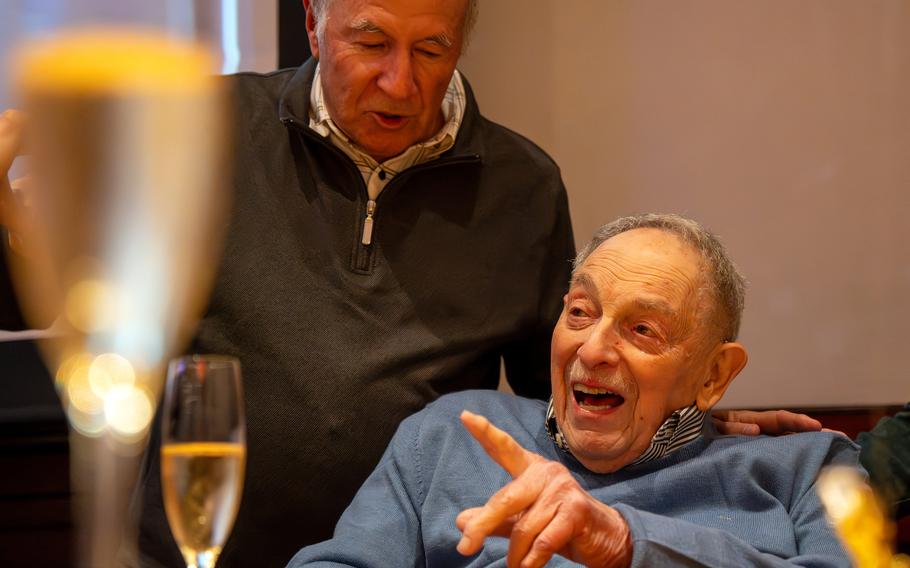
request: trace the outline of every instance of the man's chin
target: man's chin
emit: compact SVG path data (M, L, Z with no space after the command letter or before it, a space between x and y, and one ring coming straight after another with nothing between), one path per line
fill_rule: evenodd
M596 453L577 453L573 450L574 457L587 469L595 473L603 474L612 473L633 462L638 456L626 456L622 454L615 456L611 454L607 455Z
M561 428L573 455L587 468L598 473L605 473L616 470L635 458L623 463L623 458L628 452L630 444L621 430L606 432L580 429L570 426L566 428Z
M623 436L621 432L610 432L606 433L602 432L576 429L570 429L567 434L567 438L572 441L576 442L575 445L584 453L589 453L593 455L607 455L614 452L620 451L627 445L623 441Z
M407 141L403 142L399 140L383 144L358 144L367 154L380 163L395 157L406 151L413 143ZM374 140L380 137L373 137L369 138Z

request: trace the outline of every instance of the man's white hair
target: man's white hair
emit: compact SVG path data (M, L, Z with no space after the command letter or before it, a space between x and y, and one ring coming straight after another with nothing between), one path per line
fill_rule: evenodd
M323 41L326 22L328 18L327 13L327 9L332 0L311 0L310 4L316 19L316 30L317 39L321 42ZM462 48L467 47L472 32L477 20L479 11L478 0L468 0L463 27L463 35Z

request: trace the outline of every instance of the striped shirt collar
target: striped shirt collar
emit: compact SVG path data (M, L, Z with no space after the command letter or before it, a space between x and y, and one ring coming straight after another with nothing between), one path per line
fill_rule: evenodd
M364 178L371 199L375 199L387 183L399 173L410 167L435 159L453 146L464 116L466 104L466 94L459 71L455 70L447 88L441 107L445 123L441 129L430 139L410 146L402 153L383 162L379 163L355 143L341 130L330 116L325 104L324 93L321 81L320 67L317 63L310 95L309 128L326 138L351 158Z
M675 411L667 418L654 435L648 448L633 462L629 465L633 466L655 460L671 453L699 437L707 413L699 409L696 403L689 406ZM567 442L564 436L558 428L552 397L546 411L545 423L546 431L557 447L566 453L572 455Z

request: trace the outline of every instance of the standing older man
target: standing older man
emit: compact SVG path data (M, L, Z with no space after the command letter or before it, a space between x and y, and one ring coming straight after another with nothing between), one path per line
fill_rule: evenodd
M529 141L481 117L469 86L455 68L475 15L474 0L304 0L312 59L299 69L236 77L235 211L210 307L200 326L193 350L238 355L243 365L248 421L248 472L238 519L219 563L228 566L283 566L303 541L327 539L337 519L377 461L400 421L442 394L468 388L497 388L501 358L513 389L529 396L547 396L548 336L558 316L574 247L565 191L557 168L547 155ZM157 453L152 451L145 472L140 548L145 557L171 566L180 562L161 509Z
M835 433L806 433L776 438L720 436L704 418L747 362L745 347L736 342L743 302L743 280L717 240L693 222L674 216L645 215L621 219L603 227L579 256L561 317L552 336L551 404L488 391L448 395L403 422L380 463L342 517L332 540L303 549L291 563L292 568L325 560L333 565L384 566L393 558L395 566L476 566L501 565L531 567L574 562L590 566L850 566L850 561L826 521L814 484L821 467L831 464L857 465L857 447ZM472 412L489 416L504 432ZM457 423L458 415L480 446Z

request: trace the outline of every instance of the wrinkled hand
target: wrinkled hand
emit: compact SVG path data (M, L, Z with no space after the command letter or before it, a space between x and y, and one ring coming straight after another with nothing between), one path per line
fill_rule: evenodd
M759 411L730 410L712 412L712 419L715 427L721 434L736 435L756 435L760 434L773 435L780 435L789 433L818 431L822 430L822 423L804 414L800 414L782 410Z
M543 566L555 553L588 566L618 567L630 565L632 546L628 525L616 510L595 499L583 490L565 467L524 449L507 434L494 426L484 417L466 411L461 414L462 423L489 455L513 477L513 481L492 496L483 507L466 509L456 517L456 525L464 534L456 549L463 555L475 554L482 548L484 539L490 535L503 536L510 538L507 566L527 568Z

